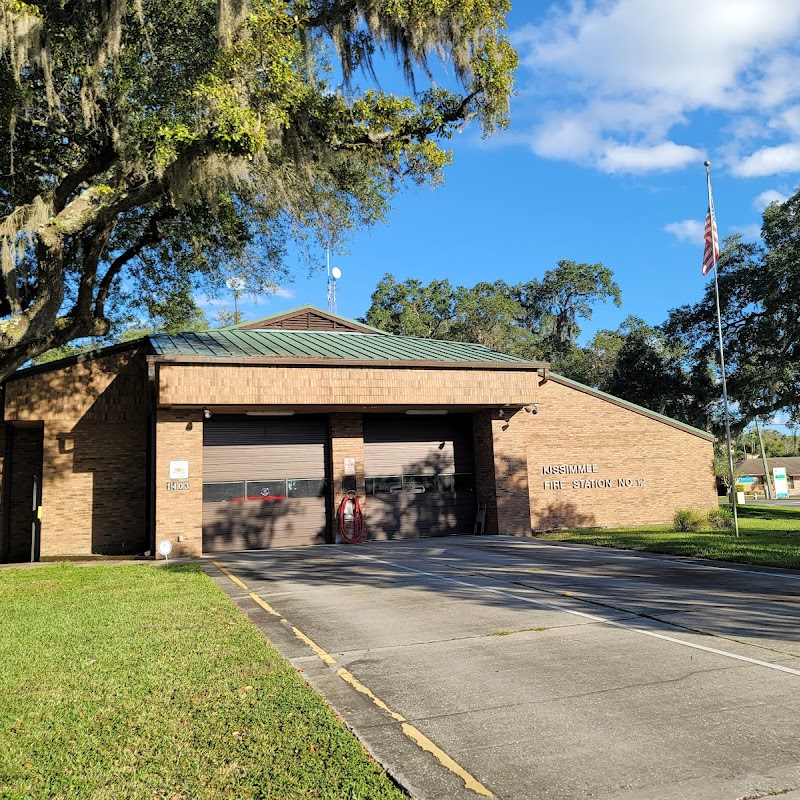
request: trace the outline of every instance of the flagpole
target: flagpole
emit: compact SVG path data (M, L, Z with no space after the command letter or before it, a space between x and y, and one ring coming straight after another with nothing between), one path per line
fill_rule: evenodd
M730 420L724 352L717 264L717 251L712 241L711 254L712 252L718 331L719 349L723 394L727 450L735 536L739 538L738 508L736 486L734 475L733 455L731 441ZM711 188L710 169L710 162L705 160L709 209L713 237L716 227L715 215Z

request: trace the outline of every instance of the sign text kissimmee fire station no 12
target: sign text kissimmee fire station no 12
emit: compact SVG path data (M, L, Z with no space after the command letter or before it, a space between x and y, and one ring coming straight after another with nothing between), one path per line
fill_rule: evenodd
M598 464L562 464L558 465L542 465L542 475L565 476L561 478L553 478L543 481L544 490L636 488L645 486L645 479L641 477L619 477L615 478L587 477L598 472ZM582 477L567 478L576 474Z

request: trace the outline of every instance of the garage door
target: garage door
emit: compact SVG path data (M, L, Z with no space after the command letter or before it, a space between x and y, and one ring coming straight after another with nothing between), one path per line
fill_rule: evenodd
M472 532L475 518L474 478L471 417L461 415L431 416L385 415L364 415L363 422L367 504L366 514L370 539L410 538Z
M254 549L324 543L327 530L326 473L328 432L326 417L305 417L222 418L216 416L204 422L203 462L203 550L207 552Z

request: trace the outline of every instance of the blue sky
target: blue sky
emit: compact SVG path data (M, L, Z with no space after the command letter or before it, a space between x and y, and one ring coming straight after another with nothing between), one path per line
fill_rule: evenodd
M521 60L508 130L485 141L470 127L453 141L454 160L440 189L410 189L398 197L385 225L355 235L349 243L349 254L332 258L344 273L339 285L338 313L353 318L364 314L377 281L387 271L400 280L445 278L462 285L501 278L512 283L540 276L562 258L610 266L622 290L623 307L599 306L584 330L584 340L600 328L614 328L630 313L659 324L673 307L698 300L702 291L702 225L706 209L704 159L710 158L720 236L736 232L757 238L762 206L794 193L800 171L800 5L796 0L623 0L542 2L515 0L508 27ZM275 297L243 300L242 307L249 319L308 303L326 307L324 269L308 280L306 264L297 262L295 282L282 286Z

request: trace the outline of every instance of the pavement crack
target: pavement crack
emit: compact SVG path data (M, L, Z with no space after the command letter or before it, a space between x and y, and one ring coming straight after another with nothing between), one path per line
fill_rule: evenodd
M800 786L794 786L783 789L770 789L763 793L751 794L739 798L738 800L762 800L763 798L774 797L779 797L797 791L800 787Z
M356 649L337 651L337 655L346 656L356 653L377 653L407 648L461 641L478 640L530 632L541 632L551 630L565 629L595 624L590 621L585 621L558 625L540 626L528 628L495 631L473 635L457 636L416 641L378 647L371 647L367 650Z
M572 592L567 592L543 587L520 580L516 580L509 578L500 578L486 572L463 568L452 565L453 570L473 576L479 577L513 586L517 586L553 596L577 601L584 604L625 614L629 616L656 622L678 630L731 642L792 658L800 658L800 653L785 650L714 632L668 620L660 616L625 608L611 603L580 596Z

